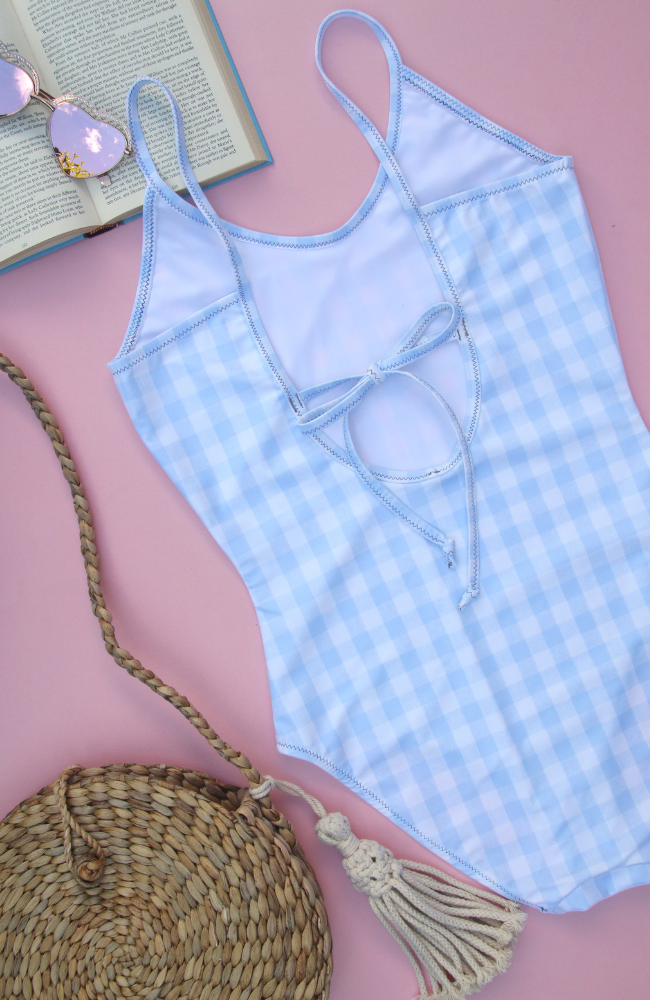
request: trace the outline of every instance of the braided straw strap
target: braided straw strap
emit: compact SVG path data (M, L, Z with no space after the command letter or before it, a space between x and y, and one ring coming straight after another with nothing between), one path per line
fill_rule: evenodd
M20 388L50 439L64 476L70 487L79 524L81 551L83 555L92 610L99 621L106 648L117 664L171 704L190 722L222 757L240 769L252 787L261 784L260 774L251 764L247 757L222 740L198 711L187 699L141 664L130 652L119 646L100 585L99 564L90 510L81 481L56 421L40 395L19 367L13 364L4 354L0 353L0 368Z
M69 811L67 802L68 780L72 775L80 773L83 769L78 766L73 766L66 769L60 776L56 785L56 795L63 822L64 846L64 853L67 865L82 885L92 884L98 882L104 870L105 864L105 854L101 845L76 819ZM95 860L86 858L80 862L75 862L73 856L71 831L75 832L92 850L95 856Z

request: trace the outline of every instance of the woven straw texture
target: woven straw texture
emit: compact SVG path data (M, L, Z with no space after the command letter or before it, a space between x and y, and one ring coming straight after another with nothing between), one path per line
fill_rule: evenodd
M56 781L16 807L0 825L0 998L47 998L175 1000L327 1000L332 969L330 933L321 890L287 820L272 805L268 795L256 800L248 793L263 781L247 758L223 741L189 702L118 645L100 587L97 555L88 501L56 421L27 377L1 353L0 368L20 387L49 436L73 495L93 612L100 622L106 648L117 663L176 707L224 758L240 768L250 787L236 787L196 772L173 767L121 764L89 769L70 767Z

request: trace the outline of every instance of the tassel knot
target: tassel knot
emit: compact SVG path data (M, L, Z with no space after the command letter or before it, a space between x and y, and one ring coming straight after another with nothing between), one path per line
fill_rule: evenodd
M359 844L358 838L353 834L347 817L338 812L327 813L317 822L315 830L320 841L329 846L334 846L340 851L344 858L347 858L355 852Z
M402 863L395 860L391 851L374 841L359 839L352 833L348 819L340 813L329 813L319 820L315 828L317 836L324 843L337 848L343 856L343 865L355 888L370 897L378 899L385 895L400 877L402 870Z

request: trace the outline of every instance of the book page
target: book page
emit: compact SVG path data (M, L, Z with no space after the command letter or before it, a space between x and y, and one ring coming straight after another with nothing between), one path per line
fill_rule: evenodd
M190 0L58 0L16 0L17 12L43 75L45 88L56 95L72 92L83 96L99 109L125 119L125 100L129 86L138 76L151 75L170 86L182 109L190 160L199 181L204 182L240 169L256 159ZM161 176L176 190L183 190L174 148L171 112L163 94L152 87L145 89L140 99L141 115L150 150ZM102 223L141 209L145 183L134 158L122 162L111 174L112 184L105 188L96 179L86 182Z
M0 121L0 260L4 263L42 243L99 225L99 220L85 183L69 179L60 168L54 156L47 132L48 110L33 100L23 111ZM3 2L0 6L0 39L32 63L34 57L10 5Z

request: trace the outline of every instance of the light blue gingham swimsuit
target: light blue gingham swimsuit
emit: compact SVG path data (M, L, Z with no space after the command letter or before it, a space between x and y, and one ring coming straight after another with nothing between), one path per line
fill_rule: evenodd
M322 23L316 48L333 17L353 16L370 25L384 47L391 73L391 106L387 138L324 76L326 83L376 151L381 165L371 191L351 220L335 232L315 237L275 237L222 222L201 192L188 162L179 110L170 92L181 173L197 207L179 197L157 174L137 119L138 80L129 94L129 114L138 160L147 181L141 277L131 323L111 370L138 432L246 581L263 631L279 749L327 769L428 847L493 889L548 911L580 910L621 889L650 881L650 438L627 387L594 240L569 157L548 154L481 117L403 65L393 41L376 21L356 12L338 12Z

